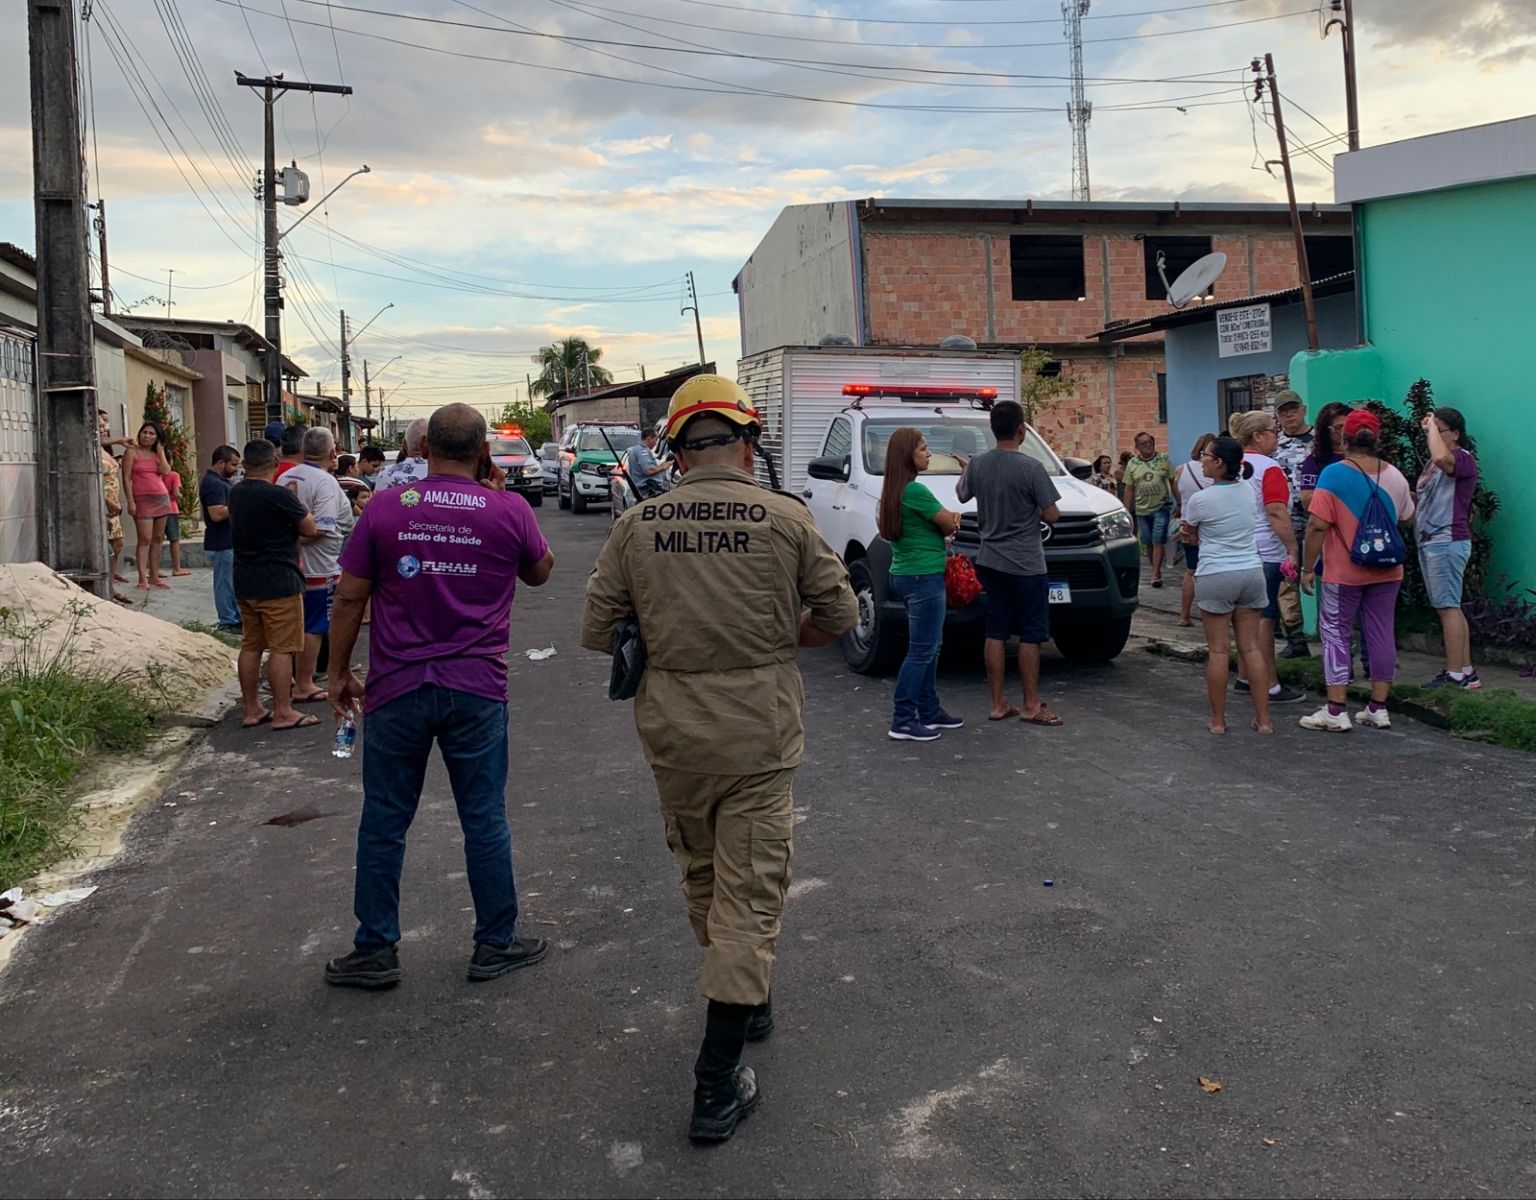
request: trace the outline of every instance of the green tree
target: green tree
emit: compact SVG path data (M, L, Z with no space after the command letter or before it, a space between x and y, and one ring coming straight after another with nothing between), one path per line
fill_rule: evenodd
M539 367L539 374L532 382L532 395L548 397L557 393L582 390L584 386L601 386L613 382L612 374L598 365L603 355L601 348L593 347L584 339L574 334L542 347L533 360Z
M527 402L513 402L505 405L498 421L498 427L516 426L535 450L542 444L552 440L552 421L550 413L540 406L535 406Z
M1019 400L1027 421L1038 428L1040 419L1054 412L1075 390L1075 383L1061 373L1059 365L1053 373L1045 373L1046 367L1055 361L1050 353L1034 345L1020 352L1022 376Z
M172 418L163 388L157 388L152 381L146 388L144 421L156 424L164 431L166 453L172 468L181 477L181 489L177 497L181 514L195 516L200 512L199 479L195 471L195 452L183 426Z

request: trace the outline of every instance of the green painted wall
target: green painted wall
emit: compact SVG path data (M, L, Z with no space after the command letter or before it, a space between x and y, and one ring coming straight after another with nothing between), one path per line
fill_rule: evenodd
M1303 351L1293 356L1290 365L1290 384L1306 401L1314 416L1325 404L1333 402L1357 403L1384 399L1384 366L1382 352L1373 346L1362 346L1346 350Z
M1530 441L1536 410L1536 380L1530 354L1536 308L1536 177L1367 203L1362 214L1367 339L1382 352L1386 395L1397 402L1420 376L1432 382L1437 403L1460 408L1476 441L1483 480L1501 498L1501 512L1494 525L1494 574L1507 573L1527 586L1536 586L1536 472L1531 469Z

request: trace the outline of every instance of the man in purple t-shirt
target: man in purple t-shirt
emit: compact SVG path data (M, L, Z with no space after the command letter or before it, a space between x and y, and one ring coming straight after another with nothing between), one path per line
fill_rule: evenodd
M340 560L342 572L331 617L331 705L342 718L362 699L368 722L363 747L363 807L358 836L354 908L359 923L353 952L328 963L324 975L331 984L379 989L399 982L399 886L407 831L416 812L431 748L436 741L449 775L465 839L467 872L477 916L469 980L488 980L540 960L548 952L545 939L516 937L517 903L505 802L508 761L506 697L510 609L517 580L538 587L548 580L555 560L525 499L478 482L475 475L487 434L484 418L468 405L455 403L435 411L426 430L428 477L377 494L361 515ZM372 598L367 689L349 667L365 605Z

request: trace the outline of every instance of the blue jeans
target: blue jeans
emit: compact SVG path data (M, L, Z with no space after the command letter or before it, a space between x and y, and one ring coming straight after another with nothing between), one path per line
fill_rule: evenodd
M234 592L233 577L234 550L208 551L208 557L212 560L214 600L218 627L239 629L241 619Z
M937 716L942 710L936 691L936 674L946 608L946 592L943 572L923 575L893 575L889 577L892 590L906 603L909 629L908 649L896 681L893 724L911 720L926 721Z
M1421 543L1418 547L1422 577L1431 607L1437 609L1458 609L1462 606L1464 577L1469 562L1471 546L1470 540Z
M354 909L359 925L354 944L365 951L395 945L399 939L399 884L404 859L406 835L417 809L432 745L436 741L448 773L465 841L466 868L476 914L475 942L504 947L513 941L518 909L505 804L508 758L506 705L459 691L429 685L400 697L369 713L363 726L363 810L358 833Z
M1137 514L1136 518L1139 530L1140 539L1144 545L1166 544L1169 536L1169 527L1172 510L1171 500L1152 514Z

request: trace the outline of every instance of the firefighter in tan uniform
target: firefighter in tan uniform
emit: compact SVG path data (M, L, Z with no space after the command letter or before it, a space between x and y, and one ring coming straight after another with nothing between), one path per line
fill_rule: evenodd
M826 645L856 624L857 606L844 566L824 541L808 511L796 498L761 487L751 473L759 419L739 386L724 377L702 375L685 382L671 401L666 429L683 475L677 488L658 498L641 500L616 522L589 579L581 642L589 649L610 652L615 624L634 614L646 649L647 665L635 699L635 722L657 785L668 844L680 865L689 919L705 954L700 990L709 1002L705 1037L695 1068L696 1085L690 1137L699 1142L724 1142L759 1098L755 1077L740 1061L745 1039L760 1040L771 1032L770 975L789 878L792 847L792 776L803 755L802 682L795 659L797 646Z

